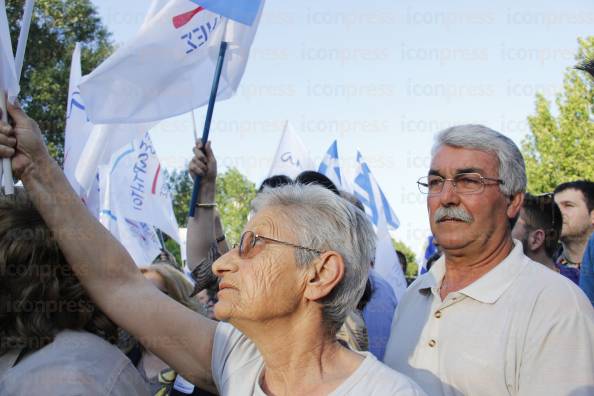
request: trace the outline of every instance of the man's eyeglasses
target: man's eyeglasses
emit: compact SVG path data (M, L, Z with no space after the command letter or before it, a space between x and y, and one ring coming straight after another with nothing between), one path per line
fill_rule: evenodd
M319 254L322 254L323 252L315 249L301 246L287 242L278 240L271 238L262 236L257 234L252 231L245 231L242 235L240 239L239 248L239 257L246 258L255 246L258 240L262 240L266 242L280 244L291 247L305 250Z
M447 181L450 181L455 192L459 194L474 194L482 192L484 189L485 185L503 185L504 181L500 179L485 177L477 173L460 173L451 178L446 178L436 175L431 175L422 177L416 182L421 193L430 195L439 195L443 190L444 186Z

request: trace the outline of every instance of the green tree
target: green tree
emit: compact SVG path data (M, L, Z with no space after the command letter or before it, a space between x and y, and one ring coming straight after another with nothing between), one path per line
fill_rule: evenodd
M405 276L408 278L413 278L417 276L418 270L418 265L416 261L416 256L412 249L402 241L393 240L393 245L395 249L402 252L405 256L407 260L407 270Z
M235 168L228 169L228 171L217 177L216 196L216 200L222 223L224 227L227 240L231 244L238 243L243 229L246 223L250 208L250 204L256 194L256 186L244 176Z
M170 190L173 197L173 208L176 219L180 227L187 227L187 221L189 210L189 206L193 188L193 183L187 170L182 171L174 170L171 174L166 171L165 176L168 181Z
M31 25L21 81L20 103L30 116L38 122L48 144L51 154L61 163L63 156L64 135L71 55L77 42L82 43L82 66L83 74L87 74L109 55L113 49L110 34L103 25L93 4L88 0L36 0L34 15ZM15 54L20 28L24 0L6 0L6 6L13 47Z
M551 104L541 93L536 96L536 114L528 117L531 134L523 141L523 152L526 162L529 192L538 193L550 192L560 183L577 179L594 179L594 81L586 73L570 69L565 72L563 91L556 96L555 111L551 110ZM579 47L576 57L576 64L582 63L587 59L594 59L594 36L583 39L578 39Z
M251 182L236 169L232 168L227 171L217 176L216 197L216 201L223 225L225 229L226 238L230 244L238 242L247 219L250 208L250 203L255 196L256 192L255 184ZM183 171L175 171L168 175L169 184L173 197L173 205L176 218L180 227L186 227L189 207L193 187L193 183L190 178L187 169Z

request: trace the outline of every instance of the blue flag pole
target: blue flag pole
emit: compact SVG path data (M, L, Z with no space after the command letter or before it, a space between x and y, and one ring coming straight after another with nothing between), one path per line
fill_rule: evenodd
M202 138L202 144L205 145L208 140L212 118L221 75L228 43L222 40L220 47L217 64L210 97L208 107L203 133ZM190 205L189 216L194 218L195 210L199 194L201 181L201 176L197 176L195 180Z

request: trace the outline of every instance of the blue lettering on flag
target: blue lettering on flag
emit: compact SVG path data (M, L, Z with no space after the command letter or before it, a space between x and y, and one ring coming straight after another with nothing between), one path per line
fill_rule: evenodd
M206 44L211 34L217 26L220 18L217 16L214 20L201 25L189 31L181 36L180 39L186 43L186 54L189 54Z
M84 105L76 99L77 95L79 98L81 95L79 91L74 91L76 92L73 92L68 111L67 118L68 119L71 117L74 106L82 111L86 111L86 109ZM87 121L89 121L89 119L87 116Z

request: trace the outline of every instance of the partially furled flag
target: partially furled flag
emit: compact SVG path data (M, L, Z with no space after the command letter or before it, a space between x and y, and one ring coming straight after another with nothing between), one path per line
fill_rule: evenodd
M337 139L331 145L327 151L325 156L322 161L319 167L318 172L324 175L330 179L337 187L342 189L344 184L343 180L343 176L341 170L339 161L338 152Z
M434 237L435 236L431 235L427 237L427 239L426 246L422 264L419 268L418 275L424 274L428 271L427 268L427 263L432 256L438 252L437 245L436 247Z
M67 106L64 151L64 172L68 180L73 188L82 199L86 201L88 195L91 191L87 188L83 188L76 179L75 173L80 161L83 150L93 129L93 125L88 119L85 109L85 105L78 89L78 85L82 76L81 71L81 48L80 43L77 43L72 56L68 99ZM93 173L96 174L96 166Z
M399 221L397 217L388 202L386 197L373 176L370 169L360 152L357 152L357 170L353 185L354 194L362 203L373 224L377 227L380 223L381 217L385 220L388 227L396 230L399 226Z
M0 0L0 92L4 91L8 94L8 98L12 103L17 96L20 90L16 72L15 62L10 35L8 21L6 11L5 0Z
M311 157L302 140L287 122L276 152L273 161L271 168L269 172L269 177L277 175L285 175L293 179L302 172L308 170L315 170L315 166Z
M108 162L113 154L123 146L129 143L135 139L141 138L155 123L148 123L146 124L110 124L94 125L91 133L86 141L75 170L75 176L76 180L84 190L88 191L91 189L97 174L97 169Z
M171 193L149 134L147 132L141 139L137 139L114 153L108 166L102 167L99 175L102 192L101 213L108 210L117 217L148 224L157 228L168 234L171 238L179 242L179 236L178 225L173 210Z
M252 25L254 22L257 16L263 0L191 0L191 1L204 8L210 11L246 25Z
M377 228L377 237L376 252L374 262L374 269L389 283L393 290L399 302L407 287L406 277L402 270L397 253L393 245L393 241L384 218Z
M259 3L258 13L251 27L228 19L206 9L189 0L171 0L143 25L136 37L119 49L89 75L84 77L79 87L86 104L89 117L93 123L134 123L156 121L186 113L209 102L221 41L229 42L217 95L218 100L228 99L234 94L238 87L246 67L251 45L254 39L264 2Z
M145 266L150 264L161 253L161 246L157 235L153 227L145 223L133 221L122 217L119 217L109 210L105 209L100 212L99 220L124 247L138 266Z

